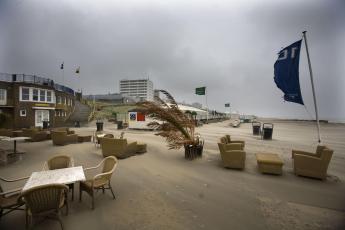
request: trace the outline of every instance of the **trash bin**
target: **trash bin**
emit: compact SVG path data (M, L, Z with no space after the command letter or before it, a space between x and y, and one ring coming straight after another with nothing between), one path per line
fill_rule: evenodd
M103 122L96 122L97 129L98 133L99 131L103 131Z
M265 123L263 124L262 133L262 139L266 140L270 140L272 139L273 131L273 124L271 123Z
M48 129L49 121L45 120L43 122L43 129Z
M75 127L80 127L80 121L75 121Z
M117 129L123 129L123 121L117 121Z
M261 129L261 123L259 122L252 122L253 135L260 135Z

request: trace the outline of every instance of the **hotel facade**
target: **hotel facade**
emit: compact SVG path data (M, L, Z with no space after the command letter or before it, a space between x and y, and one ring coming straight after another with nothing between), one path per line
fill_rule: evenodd
M123 79L125 80L120 80L120 94L131 97L136 98L140 101L153 101L154 97L153 82L148 79L143 79L131 80Z
M52 80L32 75L16 74L8 74L0 73L0 127L5 128L18 128L41 127L43 126L43 121L47 121L51 127L63 126L70 115L74 110L75 100L75 92L71 89L65 86L54 83Z

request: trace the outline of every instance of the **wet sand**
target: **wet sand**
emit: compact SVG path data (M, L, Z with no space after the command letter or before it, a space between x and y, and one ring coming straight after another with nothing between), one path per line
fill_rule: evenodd
M112 183L117 200L112 199L110 194L97 193L95 201L95 210L90 210L91 200L87 194L83 195L83 203L78 201L78 185L76 189L74 202L70 202L70 212L68 216L61 215L65 229L280 229L345 229L345 124L321 124L323 142L335 151L329 167L327 180L323 181L294 176L291 158L291 148L314 152L317 144L316 126L312 123L282 121L274 120L273 140L265 141L252 135L251 124L243 124L238 128L229 127L229 121L205 125L196 129L205 140L203 158L192 161L184 160L184 150L168 150L164 139L155 135L152 131L125 130L125 137L132 141L140 141L148 144L148 153L121 160L112 178ZM21 161L5 166L0 166L0 175L6 177L20 177L41 169L45 160L58 153L68 154L74 157L75 164L87 167L95 165L102 160L101 150L90 143L75 144L63 146L53 146L50 140L36 143L18 142L18 148L27 152ZM222 167L217 142L220 136L230 134L233 139L246 140L246 166L244 170L231 170ZM270 152L279 154L284 162L283 176L265 175L258 173L255 154L259 152ZM18 211L1 218L0 229L25 229L25 212ZM60 229L56 221L48 220L37 226L37 229ZM75 128L77 134L92 134L95 128L93 123L91 127ZM121 130L116 130L114 124L105 124L105 131L120 137ZM17 186L5 184L4 188L8 189ZM2 147L8 144L1 142Z

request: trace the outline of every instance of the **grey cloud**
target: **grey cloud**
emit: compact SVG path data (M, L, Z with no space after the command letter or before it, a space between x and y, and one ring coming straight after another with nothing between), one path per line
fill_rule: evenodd
M105 93L118 91L118 80L125 78L139 78L148 76L153 80L155 88L161 88L169 91L180 101L192 102L197 101L204 103L205 98L194 95L194 88L200 86L208 86L208 101L211 108L224 111L224 103L230 102L233 108L241 112L267 116L309 117L303 107L282 101L282 94L273 82L273 66L280 48L300 39L302 30L307 29L321 117L325 119L345 119L344 89L344 39L345 6L342 1L247 1L229 3L220 1L212 3L157 2L153 1L122 3L111 1L32 1L4 1L0 3L1 22L0 43L0 72L9 72L35 74L50 77L57 81L62 81L62 74L59 68L60 62L65 61L65 83L76 89L82 88L85 93ZM305 50L302 50L300 72L303 95L309 110L313 111ZM81 73L79 78L75 77L74 70L81 65Z

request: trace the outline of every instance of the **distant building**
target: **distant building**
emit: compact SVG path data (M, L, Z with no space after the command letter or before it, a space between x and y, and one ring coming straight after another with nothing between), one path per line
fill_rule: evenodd
M195 102L191 104L191 106L197 108L202 109L202 104L197 102Z
M7 128L14 128L43 127L43 121L48 121L51 127L61 126L65 124L66 121L74 109L75 101L75 92L71 89L65 86L54 83L52 80L32 75L16 74L10 74L0 73L0 111L1 117L0 126Z
M153 119L148 115L144 113L141 109L135 108L137 109L128 110L128 128L131 129L151 129L153 128L146 126L150 123L154 121L161 123L161 121L158 121ZM185 112L194 113L195 115L195 119L198 120L206 120L207 118L207 112L208 111L185 105L179 104L178 103L178 107L182 112L187 113ZM169 107L170 106L172 105L168 103Z
M84 95L83 98L88 100L92 100L94 99L97 101L110 103L119 104L127 104L136 103L137 101L137 99L132 97L126 96L116 93L111 93L113 94L108 94L90 95Z
M142 101L153 101L154 97L153 84L149 79L139 79L135 80L121 80L120 83L120 94L127 96L133 97L137 97Z

